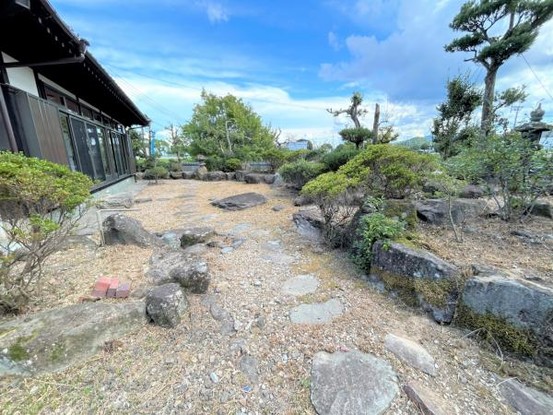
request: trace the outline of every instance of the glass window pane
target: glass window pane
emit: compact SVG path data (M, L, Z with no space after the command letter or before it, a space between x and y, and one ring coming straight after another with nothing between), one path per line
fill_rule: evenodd
M92 124L87 123L86 126L87 134L88 138L87 142L89 147L89 152L94 168L95 174L94 179L105 180L104 164L102 158L102 149L100 145L97 133L96 126Z
M64 114L60 114L60 121L62 128L63 138L65 147L68 157L69 166L73 172L78 170L78 169L73 142L72 143L69 126L68 116Z

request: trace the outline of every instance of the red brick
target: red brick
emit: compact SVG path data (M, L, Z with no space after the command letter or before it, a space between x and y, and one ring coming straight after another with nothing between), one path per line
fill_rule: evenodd
M115 297L118 298L127 298L129 295L130 287L130 283L126 282L123 282L118 286Z
M105 297L107 293L109 287L111 283L111 278L107 277L100 277L97 281L95 285L94 289L91 295L94 297L101 298Z
M117 278L113 278L111 281L111 283L108 288L106 296L109 298L113 298L116 296L116 292L119 285L119 281Z

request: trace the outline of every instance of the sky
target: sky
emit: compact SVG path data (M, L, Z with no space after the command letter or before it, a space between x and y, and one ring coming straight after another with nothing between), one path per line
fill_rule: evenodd
M478 84L483 83L484 69L467 60L469 54L444 52L444 46L460 34L452 31L448 26L464 1L456 0L90 0L49 0L59 15L76 34L90 41L89 50L142 111L152 120L151 128L162 137L168 125L182 126L190 119L195 105L201 102L201 88L220 96L232 94L240 98L262 117L264 122L281 131L280 140L311 139L315 145L341 143L338 131L349 125L347 117L334 117L325 110L346 108L353 92L361 91L368 113L361 122L371 128L375 103L381 105L381 119L393 125L400 134L400 140L429 134L436 107L444 99L446 80L465 73ZM546 112L545 121L553 121L553 20L541 27L540 35L530 50L520 56L514 56L500 69L496 86L497 90L524 84L530 96L521 108L506 115L521 121L528 120L530 111L540 103Z

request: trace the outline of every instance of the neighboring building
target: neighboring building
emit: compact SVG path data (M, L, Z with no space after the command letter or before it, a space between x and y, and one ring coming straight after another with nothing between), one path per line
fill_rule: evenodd
M301 139L296 141L286 143L286 148L293 151L300 150L309 150L313 149L313 145L310 140L305 139Z
M135 170L132 148L126 133L126 127L149 125L149 120L135 105L86 49L88 42L77 37L60 18L47 0L0 0L0 150L21 151L28 155L67 165L72 169L85 173L97 182L94 188L100 188L130 176Z

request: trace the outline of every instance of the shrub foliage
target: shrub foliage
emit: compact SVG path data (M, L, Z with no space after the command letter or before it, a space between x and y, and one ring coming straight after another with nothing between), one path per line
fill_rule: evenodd
M71 171L66 167L47 161L7 152L0 152L0 226L3 232L0 244L0 312L18 312L31 298L41 277L42 265L47 257L61 248L61 244L84 212L84 208L90 199L91 179L80 173Z

